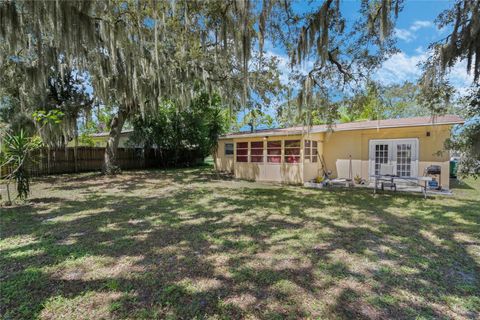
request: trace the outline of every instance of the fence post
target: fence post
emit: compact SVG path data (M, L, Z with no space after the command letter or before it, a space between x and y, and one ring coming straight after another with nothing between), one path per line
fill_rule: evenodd
M143 169L146 169L147 165L146 164L146 155L145 148L142 148L143 165Z
M50 147L49 145L47 148L47 174L50 174L51 157Z
M75 137L74 154L74 170L76 174L78 171L78 156L77 152L78 144L78 136L76 133Z

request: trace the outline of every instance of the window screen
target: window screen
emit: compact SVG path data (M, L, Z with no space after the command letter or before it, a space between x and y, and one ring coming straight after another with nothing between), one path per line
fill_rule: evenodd
M281 163L281 141L268 141L267 144L267 162L272 163Z
M225 143L225 155L233 155L234 153L234 144L232 143Z
M300 161L300 140L285 140L285 162L290 163L299 163Z
M263 141L260 141L256 142L252 142L250 143L251 151L250 162L254 162L258 163L259 162L263 162L263 149L264 145Z
M237 142L236 145L236 161L239 162L248 162L248 142Z

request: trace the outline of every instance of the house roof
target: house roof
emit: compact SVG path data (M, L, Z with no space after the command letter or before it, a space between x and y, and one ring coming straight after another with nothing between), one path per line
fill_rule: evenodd
M99 133L94 133L89 136L93 137L98 137L109 136L110 132L101 132ZM121 131L121 134L127 134L133 132L133 130L131 129L126 129Z
M354 130L377 129L386 128L409 127L422 126L463 124L465 120L460 117L455 115L445 115L443 116L417 117L379 120L361 121L328 125L318 125L309 127L305 126L282 128L257 130L253 133L244 131L245 132L239 132L231 133L221 136L220 139L240 138L247 137L269 136L290 135L295 135L307 133L315 133L331 131L349 131Z

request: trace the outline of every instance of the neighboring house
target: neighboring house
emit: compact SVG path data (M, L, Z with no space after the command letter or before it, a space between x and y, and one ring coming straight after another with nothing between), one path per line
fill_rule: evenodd
M281 129L259 130L253 133L241 132L224 135L219 139L218 152L215 161L218 170L232 172L236 178L263 181L271 181L298 184L308 181L323 174L323 162L327 171L331 171L331 177L346 178L359 176L368 181L373 174L378 174L382 163L394 165L397 176L410 177L422 176L426 167L433 165L441 165L441 183L446 190L449 186L449 152L444 150L444 142L449 136L453 125L465 123L463 119L454 115L432 117L423 117L342 123L330 126L294 127Z
M91 139L92 139L94 144L93 146L96 147L106 147L110 132L102 132L100 133L95 133L90 135ZM133 130L126 129L128 130L122 130L120 136L118 148L127 148L132 146L128 144L129 136L133 131ZM68 147L74 147L74 140L73 140L68 143ZM84 146L86 145L79 142L79 146Z

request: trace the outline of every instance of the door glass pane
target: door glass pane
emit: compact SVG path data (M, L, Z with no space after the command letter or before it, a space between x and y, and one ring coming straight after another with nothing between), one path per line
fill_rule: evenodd
M412 173L411 172L412 150L412 146L410 143L406 143L400 144L401 143L397 144L397 152L396 156L397 164L397 175L401 177L410 177Z
M375 175L379 175L380 174L380 170L381 164L388 164L388 158L389 160L388 151L388 144L376 144L375 147Z

